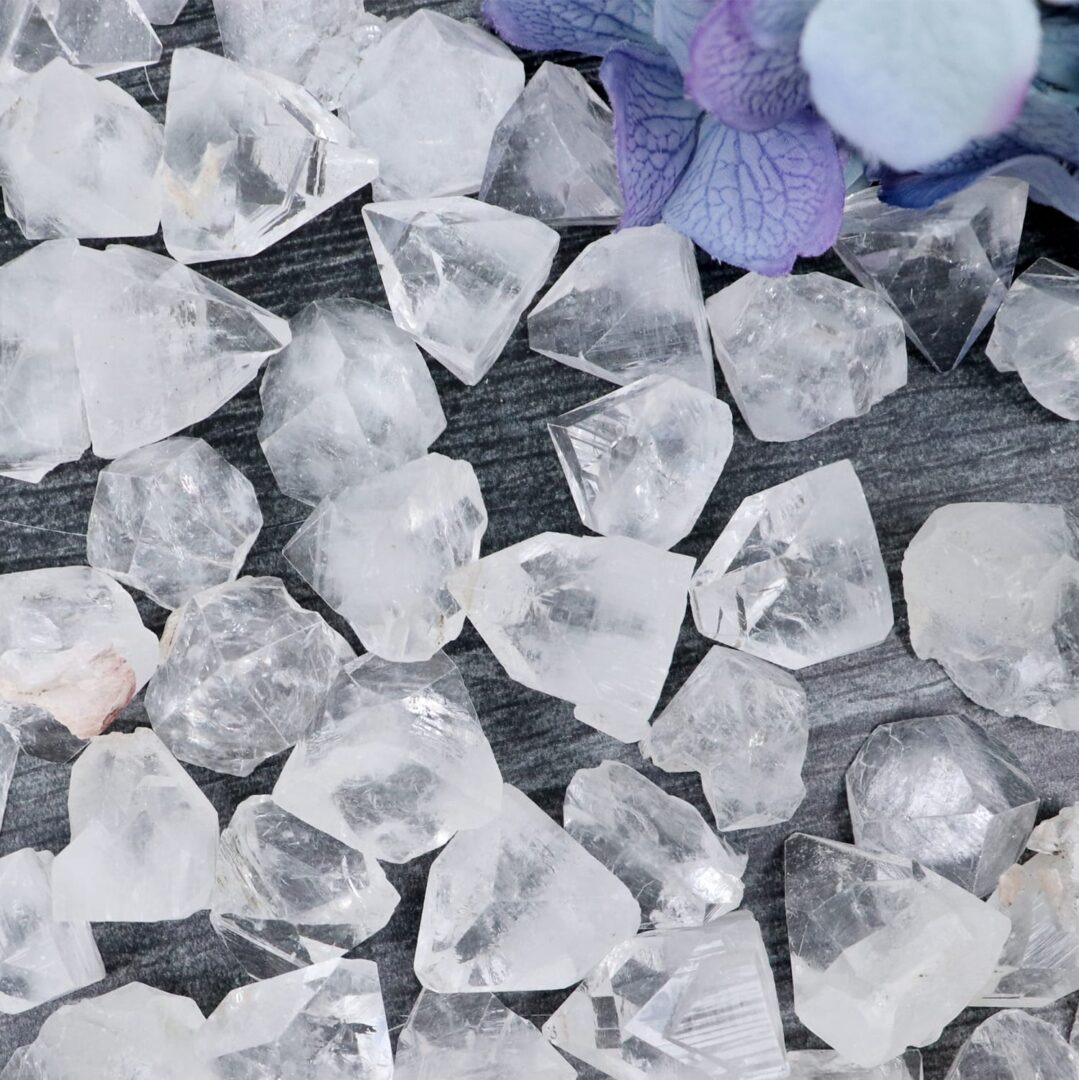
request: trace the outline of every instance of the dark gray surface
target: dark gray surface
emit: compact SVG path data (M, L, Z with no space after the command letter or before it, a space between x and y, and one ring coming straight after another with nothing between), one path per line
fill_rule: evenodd
M693 535L676 549L700 559L742 498L818 465L849 456L863 481L877 524L896 599L897 628L884 646L803 672L814 725L805 772L808 797L789 825L735 835L750 853L745 905L760 919L772 957L791 1048L819 1045L793 1017L782 902L781 851L784 837L795 829L850 840L842 774L866 734L881 721L960 710L983 723L1021 758L1044 797L1043 813L1079 798L1079 736L985 713L966 701L935 665L917 660L909 648L899 578L900 559L910 538L933 509L948 502L992 499L1057 502L1079 512L1078 430L1043 410L1027 396L1017 378L994 372L979 346L957 372L941 377L912 354L910 384L860 420L839 425L804 442L778 445L755 442L736 413L736 442L729 464ZM474 463L491 517L483 551L492 552L543 530L582 531L546 433L545 420L610 390L610 385L529 352L522 325L487 379L469 389L432 363L449 424L436 450ZM612 757L640 767L638 752L572 720L571 707L511 683L469 627L448 650L461 667L504 774L558 819L564 789L575 770ZM358 212L367 193L347 201L255 259L197 268L281 316L291 317L313 299L341 294L386 302ZM97 925L94 930L108 971L107 979L85 992L93 995L137 979L165 990L192 996L207 1013L244 978L201 914L179 923ZM88 456L80 463L60 467L36 487L0 479L0 572L84 562L84 530L100 462ZM266 522L245 572L280 575L300 602L323 611L344 630L280 556L306 509L278 493L254 435L260 412L253 385L213 417L191 429L229 457L257 486ZM0 839L0 855L28 846L59 851L67 841L66 792L69 769L21 757ZM387 871L404 898L389 926L355 953L379 961L391 1028L401 1025L417 991L410 960L430 857ZM1032 207L1024 236L1020 268L1042 254L1074 261L1079 228L1059 216ZM190 769L226 823L238 801L271 789L283 759L275 759L244 780ZM161 31L167 50L186 43L219 49L209 0L194 0L177 26ZM957 1046L987 1011L970 1009L926 1055L928 1080L942 1078ZM0 1063L18 1045L32 1039L44 1018L63 1002L53 1002L15 1018L0 1018ZM167 87L167 61L150 71L127 73L117 79L160 118ZM663 700L681 684L709 646L687 619ZM707 812L695 775L665 775L649 767L648 776ZM507 1003L539 1022L565 994L508 995ZM554 272L559 274L598 230L566 230ZM28 246L11 222L1 219L0 261L6 262ZM701 261L708 296L738 273ZM145 622L160 633L166 612L138 597ZM385 15L421 6L397 0L372 1L368 7ZM1074 1000L1040 1013L1063 1027L1070 1023ZM835 257L803 264L847 277ZM466 16L471 2L428 5ZM146 721L137 701L121 725Z

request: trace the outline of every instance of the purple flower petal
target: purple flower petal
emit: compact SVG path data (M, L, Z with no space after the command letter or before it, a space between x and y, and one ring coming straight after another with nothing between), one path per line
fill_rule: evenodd
M715 4L716 0L654 0L653 35L656 41L669 52L682 72L687 72L689 61L689 42L697 26Z
M696 144L700 110L684 97L681 73L666 54L636 45L624 44L611 49L600 68L600 77L609 97L614 115L615 152L625 209L621 223L623 227L653 224L659 221L663 207L690 162Z
M702 126L694 158L663 212L663 220L688 236L719 260L765 274L778 275L790 271L797 256L820 255L834 243L842 220L844 191L842 167L834 139L826 124L811 113L806 113L758 134L744 133L708 117Z
M505 41L520 48L538 51L565 50L592 55L602 55L615 44L624 41L650 42L652 33L652 0L483 0L483 15Z
M743 0L743 16L746 29L757 44L767 48L796 43L800 37L808 15L817 0Z

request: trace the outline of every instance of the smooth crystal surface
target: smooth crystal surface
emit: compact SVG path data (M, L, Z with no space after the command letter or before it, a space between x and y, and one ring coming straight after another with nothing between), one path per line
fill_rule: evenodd
M155 26L173 25L186 5L188 0L138 0L139 5L150 22Z
M523 313L548 277L559 240L558 233L537 221L472 199L457 197L367 204L362 213L395 322L461 381L473 386L481 380L501 354Z
M1024 1011L1009 1009L992 1015L978 1026L963 1045L944 1080L1077 1080L1079 1076L1079 1056L1052 1025Z
M588 245L528 316L529 345L534 351L622 386L651 374L669 374L711 394L715 392L713 356L693 243L663 224L617 231Z
M441 846L458 830L478 827L497 815L502 797L501 775L467 689L455 664L444 653L436 653L429 661L406 664L392 663L369 654L344 667L331 688L321 717L300 742L285 765L273 793L276 803L345 843L386 861L402 863Z
M717 482L733 445L733 425L728 405L676 378L654 374L568 412L547 424L583 524L600 534L629 537L667 549L689 534Z
M269 361L260 387L263 415L258 431L259 442L283 493L311 505L348 487L422 456L445 428L446 421L435 386L418 347L395 323L387 311L356 299L329 299L310 303L291 323L292 343Z
M1067 509L1060 506L986 502L949 504L934 511L911 541L903 560L903 580L913 649L919 657L936 660L961 690L978 704L1002 714L1024 716L1036 722L1070 730L1079 729L1079 522Z
M703 789L719 828L726 831L767 826L789 820L806 795L801 773L807 750L809 728L806 693L792 674L752 656L717 646L712 648L658 717L641 743L641 753L667 772L700 772Z
M449 589L509 676L527 687L574 703L576 718L622 741L641 739L663 688L685 610L685 595L694 560L620 537L584 538L546 532L460 568L449 578Z
M866 1068L846 1061L833 1051L821 1050L790 1051L787 1058L791 1071L789 1080L923 1080L922 1060L919 1051L911 1050L901 1056L881 1065Z

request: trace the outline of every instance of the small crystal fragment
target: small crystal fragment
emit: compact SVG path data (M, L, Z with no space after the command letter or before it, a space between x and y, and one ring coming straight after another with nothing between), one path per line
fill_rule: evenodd
M960 1050L944 1080L1079 1080L1079 1056L1050 1023L1019 1010L1009 1009L992 1015L977 1027Z
M881 1065L867 1068L848 1062L832 1051L824 1050L791 1051L788 1055L788 1063L791 1069L790 1080L923 1080L923 1074L921 1054L915 1050L908 1051L901 1056Z
M665 682L685 610L685 595L694 560L620 537L585 538L545 532L459 569L449 577L448 588L511 678L530 688L574 703L576 718L624 742L642 738Z
M577 70L545 61L495 129L480 191L482 200L554 225L613 224L621 216L623 205L613 150L613 127L611 111Z
M754 657L716 645L707 654L654 723L641 744L641 753L667 772L700 772L704 793L720 830L726 831L767 826L789 820L806 796L801 774L808 743L807 694L792 674Z
M420 351L386 311L358 300L334 299L311 303L291 322L292 343L269 361L260 389L263 413L257 436L280 488L285 494L309 504L422 456L445 428L446 421L435 386Z
M457 666L442 652L425 662L396 664L368 654L345 667L331 687L322 716L291 753L274 790L274 800L285 809L349 845L389 862L403 863L444 845L458 830L480 827L498 814L502 796L501 774Z
M529 346L536 352L622 386L654 373L676 377L708 393L715 393L713 354L692 241L664 225L619 230L588 245L528 316Z
M635 935L640 921L640 907L624 885L516 788L505 784L499 816L482 827L459 832L433 862L429 874L416 951L415 971L423 987L443 993L562 989L583 978L613 946Z
M14 775L18 757L19 744L14 735L0 722L0 827L2 827L5 812L11 783Z
M174 24L189 0L137 0L147 18L155 26L165 26Z
M210 917L212 925L243 968L255 978L265 978L296 968L341 956L382 929L390 919L400 898L375 859L304 823L276 805L269 796L258 795L239 804L228 827L221 834Z
M459 197L401 202L384 202L365 205L362 212L395 322L467 386L478 383L499 357L526 308L548 277L559 242L558 234L542 223L472 199Z
M353 656L345 641L316 613L299 607L277 577L245 577L198 593L170 615L162 637L162 663L147 689L145 705L152 727L180 761L244 777L265 759L293 745L319 716L328 690L342 663Z
M849 460L844 460L816 469L743 500L694 576L690 596L696 627L707 637L794 670L875 646L885 640L893 625L891 593L874 523L860 482Z
M654 374L560 416L547 425L583 524L601 534L625 536L668 549L690 533L720 476L734 442L730 408L722 401L677 379Z

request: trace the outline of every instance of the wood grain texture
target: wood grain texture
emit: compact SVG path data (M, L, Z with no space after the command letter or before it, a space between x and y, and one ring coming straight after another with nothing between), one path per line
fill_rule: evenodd
M1061 503L1079 512L1079 431L1036 405L1015 376L998 374L984 358L984 339L957 372L941 377L912 354L910 384L860 420L844 423L797 444L755 442L736 413L736 444L726 470L692 535L676 549L700 559L742 498L824 463L850 457L862 480L876 520L896 599L897 629L881 647L805 671L814 725L805 772L808 796L790 824L736 835L750 854L745 904L760 919L771 955L791 1048L819 1045L793 1017L782 898L781 854L784 837L794 829L850 840L842 776L862 740L878 723L957 710L976 719L1017 753L1043 794L1045 814L1079 798L1079 736L985 713L966 700L934 664L918 661L909 648L899 577L901 554L930 511L948 502L991 499ZM523 324L486 380L470 390L432 363L449 424L435 449L474 463L491 517L483 550L492 552L543 530L582 531L545 429L545 420L608 391L611 386L528 351ZM573 720L571 707L512 683L469 627L449 651L461 667L506 778L559 820L564 790L575 770L612 757L642 768L638 753ZM206 275L289 318L312 300L341 294L386 303L359 213L366 192L336 207L255 259L199 267ZM86 993L101 993L136 979L168 991L191 995L206 1012L244 978L201 914L180 923L95 926L109 977ZM89 458L60 468L35 487L0 479L0 571L84 562L86 522L100 461ZM300 603L323 611L340 630L346 629L283 561L280 550L305 515L305 508L278 493L254 435L261 411L254 385L190 432L205 438L254 481L266 521L245 572L282 576ZM0 855L28 846L59 851L67 841L66 793L69 768L21 757L0 839ZM355 952L379 962L391 1027L401 1025L418 990L410 965L429 857L387 871L403 899L389 926ZM1019 267L1042 254L1073 262L1079 230L1060 216L1031 207ZM270 789L283 761L278 757L244 780L190 769L226 824L240 800ZM161 32L167 53L181 44L220 50L210 0L193 0L177 25ZM126 73L116 79L160 119L169 76L167 57L153 70ZM926 1055L928 1080L942 1079L956 1048L987 1011L969 1010ZM15 1018L0 1018L0 1061L34 1036L44 1018L62 1003L54 1002ZM681 684L709 646L686 620L663 701ZM647 775L708 813L695 775L667 775L645 766ZM539 1022L550 1014L565 994L508 995L507 1004ZM598 230L566 229L554 272L559 274ZM6 262L28 247L10 220L0 220L0 261ZM702 259L702 275L708 296L739 274ZM137 597L146 623L160 633L166 612ZM406 12L420 5L399 0L370 1L380 15ZM461 18L476 14L472 0L429 4ZM1075 1007L1071 1000L1040 1014L1065 1027ZM832 256L801 266L848 276ZM146 720L138 701L120 721L123 729ZM594 76L595 61L560 57Z

